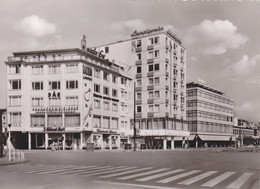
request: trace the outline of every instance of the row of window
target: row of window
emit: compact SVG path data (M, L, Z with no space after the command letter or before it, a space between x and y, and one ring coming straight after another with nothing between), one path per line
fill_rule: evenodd
M219 120L231 122L233 121L233 117L229 116L228 116L217 114L201 111L191 110L193 111L187 111L187 117L194 118L198 117L210 119L217 120Z
M160 129L178 130L182 130L187 131L188 129L188 125L185 123L174 121L171 120L167 121L165 119L161 118L152 118L154 119L149 119L137 120L136 123L136 128L139 129L145 130Z
M94 108L101 109L101 108L105 110L111 110L117 112L119 111L119 103L115 102L111 102L106 100L103 100L103 107L101 107L101 104L102 100L98 99L94 99ZM125 103L121 103L120 107L120 111L123 112L128 112L128 107Z
M215 110L222 112L224 112L232 114L233 112L231 108L229 108L222 106L206 102L202 101L192 100L188 101L187 102L187 107L199 107Z
M109 87L103 86L103 95L111 96L110 95L113 97L117 97L119 96L118 91L117 89L112 89L112 92ZM102 93L101 90L101 85L97 84L94 84L94 92L102 94L100 93ZM128 95L127 91L126 91L123 89L121 89L121 98L126 99L128 99Z
M233 128L233 134L239 135L250 136L254 136L254 131L252 130L246 130L237 128Z
M13 65L9 65L8 72L10 74L20 74L21 72L21 64L15 64ZM51 74L60 74L61 72L61 67L62 66L54 64L56 65L49 65L48 68L48 73ZM78 71L78 64L66 64L66 67L65 72L68 73L77 73ZM43 65L34 65L36 66L32 66L32 74L34 75L43 74L44 72Z
M80 125L80 115L65 115L64 126L67 127L79 127ZM47 118L47 125L50 127L61 127L63 126L62 119L62 115L48 115ZM45 125L45 116L43 115L32 115L31 118L31 127L44 127Z
M187 96L199 96L205 98L210 99L214 101L219 102L226 104L232 105L233 104L232 100L228 99L224 97L222 97L218 95L211 94L211 93L200 90L193 89L195 90L191 90L187 91Z
M118 118L112 117L103 116L103 117L96 115L94 115L93 118L93 127L96 128L114 129L118 129Z
M220 133L232 133L232 126L224 124L219 124L210 122L206 122L200 121L197 123L195 122L189 123L189 130L192 132L203 132Z

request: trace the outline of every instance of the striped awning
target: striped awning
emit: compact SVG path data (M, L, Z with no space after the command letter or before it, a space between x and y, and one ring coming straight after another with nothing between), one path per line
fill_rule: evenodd
M230 136L222 136L208 135L199 135L199 138L204 141L230 141Z

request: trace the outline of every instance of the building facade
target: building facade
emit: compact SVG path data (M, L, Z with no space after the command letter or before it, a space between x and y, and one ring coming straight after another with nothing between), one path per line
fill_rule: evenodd
M233 99L223 95L224 93L218 90L208 86L203 82L192 82L187 84L187 119L189 122L189 128L191 135L189 145L193 147L211 147L226 146L230 145L232 140L233 126Z
M103 51L109 60L125 67L133 80L136 84L135 90L136 94L136 107L135 105L136 119L135 123L137 130L137 135L139 143L144 144L146 148L157 148L170 149L175 147L182 146L189 135L188 126L186 118L186 50L182 45L180 40L169 31L166 31L161 27L140 32L136 31L132 34L130 39L96 47L99 51ZM131 120L132 129L134 124L133 114Z
M82 46L82 49L69 49L49 50L22 52L16 52L5 62L7 66L7 122L10 126L11 133L15 140L14 144L16 148L24 148L33 149L42 148L46 149L50 148L53 143L58 144L59 148L66 149L83 149L87 143L94 143L95 148L102 149L112 149L120 148L121 136L124 136L124 130L130 130L130 120L129 111L131 103L130 96L131 80L125 73L124 68L105 59L103 54L92 49Z

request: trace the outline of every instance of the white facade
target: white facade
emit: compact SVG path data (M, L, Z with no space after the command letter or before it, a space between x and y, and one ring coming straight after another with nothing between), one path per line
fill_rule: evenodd
M143 32L134 32L131 39L127 40L100 46L96 48L103 51L109 60L125 67L136 84L136 127L138 131L138 135L142 138L152 137L154 139L164 140L159 142L165 148L174 148L173 144L165 146L165 142L170 144L174 137L182 140L189 135L188 126L186 119L186 49L182 46L180 41L172 34L168 31L165 31L160 27L153 30L147 30Z
M7 63L7 121L11 126L11 132L16 136L16 140L23 144L22 149L25 145L25 140L28 144L28 148L49 148L53 141L62 143L62 148L82 149L86 143L94 143L96 148L120 148L120 143L121 125L126 129L130 129L130 118L128 112L131 100L129 100L131 83L129 77L124 74L123 68L117 65L95 55L95 51L76 49L64 49L60 50L35 51L14 53L14 57L9 57ZM121 90L126 97L122 98Z

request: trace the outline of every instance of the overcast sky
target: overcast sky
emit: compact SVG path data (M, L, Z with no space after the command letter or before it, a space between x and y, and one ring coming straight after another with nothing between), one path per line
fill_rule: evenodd
M105 0L101 1L81 0L16 0L8 1L0 0L0 88L0 108L6 108L6 71L4 62L8 56L12 56L12 52L32 50L40 50L63 48L80 48L80 39L82 34L87 35L87 46L99 45L124 39L128 39L134 30L142 30L162 26L170 28L182 41L183 45L187 50L187 81L196 81L199 77L207 82L207 84L225 92L226 95L234 99L235 116L255 122L260 122L260 1L186 1L160 0L156 1L134 0L125 1L121 0Z

